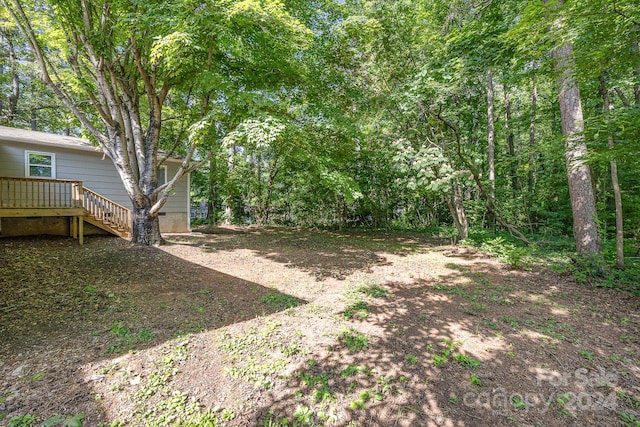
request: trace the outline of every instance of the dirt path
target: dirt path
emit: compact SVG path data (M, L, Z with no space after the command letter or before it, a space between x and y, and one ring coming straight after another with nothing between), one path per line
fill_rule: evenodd
M640 417L640 298L576 283L571 278L542 271L515 271L472 249L444 246L417 234L339 233L271 228L214 228L207 235L167 236L169 244L160 248L136 248L117 238L90 238L82 248L72 240L55 238L0 239L0 425L40 425L44 421L90 426L184 425L271 426L297 425L376 426L475 426L480 425L571 426L633 425Z

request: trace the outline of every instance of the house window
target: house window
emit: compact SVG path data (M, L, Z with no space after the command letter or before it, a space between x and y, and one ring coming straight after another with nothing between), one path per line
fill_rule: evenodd
M160 166L157 171L157 178L158 186L160 186L164 185L167 181L167 167L165 166Z
M26 177L45 178L56 178L55 154L49 153L30 151L25 151L26 162L25 160L26 169L25 173Z

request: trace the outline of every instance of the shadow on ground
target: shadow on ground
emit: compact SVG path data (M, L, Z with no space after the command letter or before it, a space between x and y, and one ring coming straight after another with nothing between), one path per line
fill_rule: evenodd
M87 238L83 247L70 238L9 238L0 240L0 287L2 294L0 302L0 415L7 419L17 415L36 413L42 419L60 413L83 413L87 415L87 425L95 425L106 420L99 401L93 394L91 385L81 371L82 366L102 360L116 359L122 354L158 346L167 340L190 333L210 330L276 312L304 301L254 283L191 263L155 248L132 247L121 239L106 237Z
M356 272L368 272L374 266L389 265L382 253L405 256L426 250L428 246L433 246L439 243L435 239L414 233L396 233L347 231L343 232L274 227L209 227L200 229L201 236L174 235L170 241L181 244L189 244L201 247L205 251L232 251L244 249L250 250L256 255L285 265L290 268L306 272L312 275L318 280L333 278L341 280Z
M280 388L265 392L264 403L255 413L250 425L321 425L328 417L336 426L511 426L515 425L574 426L622 425L622 412L638 420L640 380L640 328L637 317L638 298L575 283L565 277L529 272L509 272L494 264L476 263L471 267L460 264L453 257L448 265L450 272L428 281L420 279L406 283L387 281L379 285L389 293L377 292L377 299L361 294L345 312L350 315L331 344L320 348L313 348L306 361Z

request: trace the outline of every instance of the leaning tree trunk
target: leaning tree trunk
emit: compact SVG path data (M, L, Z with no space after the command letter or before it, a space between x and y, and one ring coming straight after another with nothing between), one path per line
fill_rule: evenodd
M562 128L565 139L565 155L569 189L573 218L573 229L578 253L601 258L601 250L597 224L596 206L590 167L586 164L587 150L584 134L584 122L579 89L575 77L575 67L573 59L573 45L567 42L552 52L555 63L555 68L558 74L557 79Z

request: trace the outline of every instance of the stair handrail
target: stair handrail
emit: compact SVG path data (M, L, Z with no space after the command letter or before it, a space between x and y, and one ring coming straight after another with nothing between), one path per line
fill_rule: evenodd
M131 233L131 210L117 203L86 187L83 187L83 207L88 214L94 217L98 220L109 223L111 227L118 229L126 233Z

